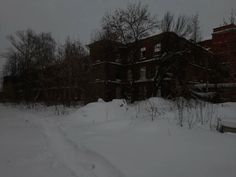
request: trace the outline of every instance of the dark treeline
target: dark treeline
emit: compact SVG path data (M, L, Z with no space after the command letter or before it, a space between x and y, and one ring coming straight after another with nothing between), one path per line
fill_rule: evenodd
M58 45L55 41L50 33L37 33L30 29L23 31L19 31L12 35L8 36L11 46L4 55L7 61L4 71L5 78L4 81L5 91L7 91L10 99L22 101L23 100L28 102L35 101L69 103L79 100L81 95L79 95L84 88L86 83L89 78L89 74L90 64L88 58L88 53L83 45L79 41L68 38L63 45Z

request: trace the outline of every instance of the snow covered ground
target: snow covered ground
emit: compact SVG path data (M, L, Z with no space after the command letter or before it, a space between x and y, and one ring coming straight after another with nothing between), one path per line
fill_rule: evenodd
M156 177L160 176L177 177L189 176L194 177L235 177L236 171L236 134L222 134L215 131L218 118L236 119L236 103L229 103L214 105L204 103L200 104L193 101L188 105L184 105L183 109L177 109L176 103L159 98L153 98L148 100L129 105L123 100L117 100L107 103L101 101L89 104L80 108L46 107L38 106L30 110L24 106L19 106L0 105L0 176L9 177L126 177ZM183 127L179 127L180 121L178 117L181 112L183 116Z

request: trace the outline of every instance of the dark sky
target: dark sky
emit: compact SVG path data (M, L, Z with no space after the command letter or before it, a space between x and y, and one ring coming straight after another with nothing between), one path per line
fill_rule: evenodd
M38 32L44 31L45 32L51 32L56 40L59 42L65 39L69 35L73 38L79 39L86 45L89 41L92 33L99 28L99 24L104 13L108 10L119 7L125 7L128 1L129 0L0 0L0 52L3 52L8 45L6 38L6 35L13 33L18 30L30 28ZM202 33L204 38L209 38L211 35L212 28L219 26L221 24L224 17L229 17L231 10L236 10L236 0L142 0L143 4L148 4L152 13L160 17L167 10L177 14L182 14L184 13L188 15L199 13ZM3 61L0 57L0 66L2 65Z

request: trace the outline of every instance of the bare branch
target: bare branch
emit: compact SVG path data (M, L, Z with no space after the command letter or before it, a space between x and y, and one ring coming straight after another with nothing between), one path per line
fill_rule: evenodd
M115 34L115 35L120 42L127 43L137 41L142 38L148 36L152 31L158 27L158 22L156 17L151 15L150 13L147 5L143 5L139 2L140 3L129 3L126 9L117 9L110 13L105 14L105 15L102 20L102 27L104 31L109 32L111 33L109 34Z
M184 15L179 15L176 19L175 16L170 12L166 12L163 17L161 21L160 30L163 32L174 32L178 35L182 37L188 37L190 36L192 32L191 25L190 26L191 19L188 17Z

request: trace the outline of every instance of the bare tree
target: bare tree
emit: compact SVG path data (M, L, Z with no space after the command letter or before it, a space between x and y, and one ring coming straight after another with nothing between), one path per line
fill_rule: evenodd
M10 75L16 75L16 74L20 75L26 72L30 72L32 70L37 69L41 69L47 65L53 62L55 50L55 46L56 44L50 33L44 33L36 34L33 30L29 29L25 31L19 31L14 35L12 35L8 36L8 39L11 45L11 46L8 50L3 56L7 59L7 66L6 71L7 69L9 73L10 71Z
M158 108L155 102L151 100L148 100L147 103L146 107L146 111L148 112L150 116L152 121L153 121L160 115L161 115L160 109L159 111Z
M160 23L160 27L159 25L161 31L164 32L169 32L173 30L174 24L174 16L175 15L171 14L169 11L165 13Z
M144 5L139 2L137 3L129 3L127 7L124 9L116 9L112 12L108 13L106 13L102 20L102 26L103 30L107 33L112 34L117 36L118 40L124 43L134 42L137 41L142 38L148 36L152 31L158 27L158 22L156 17L151 15L151 14L147 5Z
M185 100L182 98L180 97L175 100L175 101L178 113L178 118L177 116L178 123L182 128L184 125L184 110L186 105L185 104Z
M49 84L49 80L48 76L45 76L45 73L47 69L49 66L50 65L54 64L55 58L55 52L56 44L50 33L39 33L41 34L37 34L36 37L37 41L35 42L36 48L34 59L35 59L33 68L37 74L38 76L38 89L40 89L45 92L44 93L45 98L49 97L48 96L47 91L48 90L50 86ZM34 95L34 99L37 99L39 93L37 93L35 97Z
M7 58L8 59L5 65L4 64L3 73L4 76L8 75L15 76L18 74L18 58L17 54L13 52L8 52L10 53L6 53L2 54L3 59L4 58Z
M201 39L201 34L200 27L199 16L200 15L196 14L191 18L191 26L192 30L190 31L192 31L191 36L191 40L192 40L196 43L200 41Z
M139 45L138 41L143 38L149 36L154 30L159 28L158 27L159 23L156 17L151 14L147 5L143 5L140 1L136 3L129 3L125 9L116 9L113 11L106 14L105 15L102 20L102 28L106 35L107 34L112 34L113 38L115 36L116 40L125 44L133 42L132 43L132 47L129 52L130 60L133 63L135 63L138 57L139 53ZM132 95L131 101L135 100L134 99ZM134 82L134 78L133 77L132 83ZM133 87L133 84L131 84L131 87ZM134 70L131 71L134 73ZM133 90L132 88L129 90Z
M36 49L35 44L37 39L35 33L31 30L29 29L25 31L19 31L14 35L12 35L8 36L8 39L11 45L11 48L7 51L5 55L7 59L10 63L15 63L11 60L18 60L18 73L21 74L29 70L32 63L33 59L34 58Z
M42 33L36 34L33 30L29 29L24 31L19 31L12 35L8 36L8 39L11 45L11 46L8 50L4 55L7 60L7 63L5 69L5 73L12 76L17 76L17 78L20 78L23 92L24 92L24 97L28 99L32 99L33 87L34 87L45 88L43 75L44 71L49 64L53 63L55 48L55 42L50 33Z
M186 15L181 15L177 17L174 31L180 36L183 37L188 37L190 33L191 34L192 33L192 29L190 25L189 24L189 17L185 16Z
M236 22L236 11L232 10L231 9L230 22L231 24L235 24Z
M56 42L55 41L52 37L50 33L41 33L36 36L37 40L35 46L36 44L35 64L38 68L42 69L46 67L46 66L51 64L54 63L55 57Z
M236 11L232 9L230 15L226 20L224 17L223 21L223 25L234 24L236 23Z
M68 37L64 45L60 46L59 53L59 59L60 57L59 65L61 65L62 66L60 72L57 77L58 77L65 81L64 83L61 83L59 87L62 85L68 88L68 96L67 100L63 100L68 104L75 98L73 97L75 88L78 89L84 80L88 79L88 72L89 64L86 56L88 55L87 52L82 44L78 40L74 40L74 41L69 38Z
M168 11L164 14L164 15L160 23L159 29L163 32L174 32L178 35L182 37L188 37L191 33L192 32L190 24L190 18L184 15L180 15L176 18L175 19L175 15Z
M91 43L102 40L106 40L115 41L119 42L119 38L117 34L113 32L112 32L108 29L104 29L102 30L96 30L91 36Z

